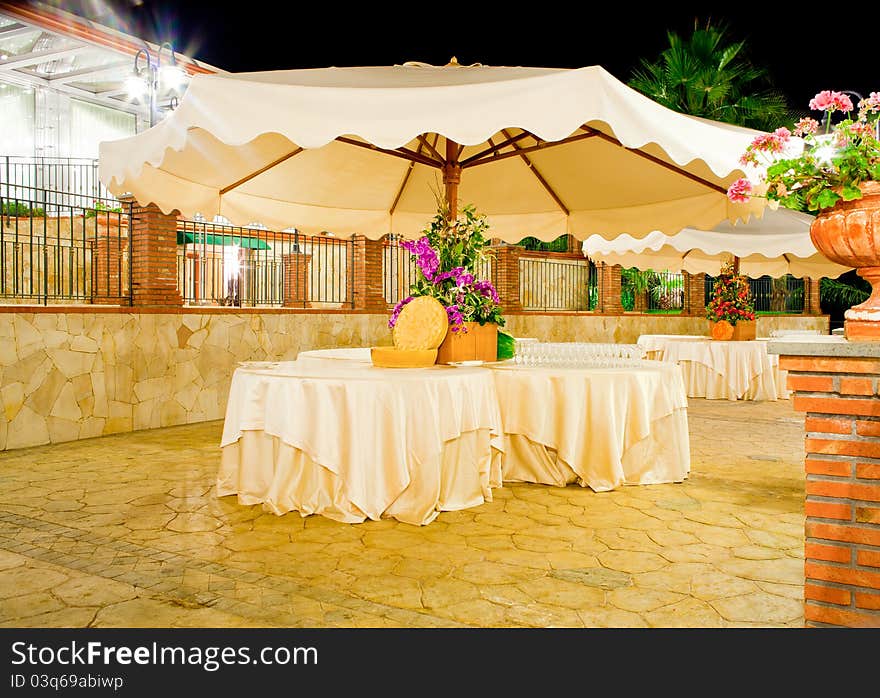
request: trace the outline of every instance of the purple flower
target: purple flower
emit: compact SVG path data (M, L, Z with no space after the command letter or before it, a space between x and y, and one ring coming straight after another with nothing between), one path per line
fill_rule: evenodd
M398 317L404 306L408 303L413 300L414 296L408 296L397 303L393 310L388 323L389 328L393 328L397 321Z
M446 307L446 310L452 332L459 333L457 332L465 333L468 331L464 325L465 320L457 305L451 305Z
M438 270L440 262L437 253L429 244L427 237L423 237L416 241L405 241L401 243L401 246L415 256L418 265L421 272L426 279L431 281Z
M496 290L491 282L484 280L477 280L473 285L475 290L482 294L483 296L490 297L495 304L500 303L500 300Z

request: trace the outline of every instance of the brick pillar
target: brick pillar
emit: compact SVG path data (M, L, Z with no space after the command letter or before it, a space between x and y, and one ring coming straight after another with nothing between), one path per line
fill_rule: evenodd
M362 310L387 311L387 303L384 297L383 280L383 262L384 240L371 240L361 235L355 235L353 239L353 247L352 262L354 266L353 275L353 308Z
M807 627L839 626L880 628L880 398L877 394L880 380L880 345L850 342L822 347L800 347L780 340L771 344L771 352L780 353L780 368L788 371L788 386L793 392L793 408L805 413L805 451L806 493L804 614Z
M803 314L812 315L821 315L822 313L820 298L820 279L816 279L804 277L804 299Z
M178 287L177 270L177 210L168 215L163 213L153 204L143 206L131 199L126 199L132 203L132 229L130 233L130 252L132 259L132 306L183 306L183 301Z
M311 254L291 253L282 255L283 269L283 297L282 306L287 307L295 307L306 308L310 307L309 296L310 262Z
M98 235L92 242L92 303L97 304L117 305L128 301L124 294L124 287L123 280L128 271L127 266L124 261L124 252L129 240L115 235Z
M505 312L514 312L523 310L522 300L520 296L520 266L519 261L524 250L517 246L501 245L503 246L493 248L494 256L496 287L500 300L500 304Z
M623 313L623 307L621 303L621 274L622 268L619 264L611 266L603 262L598 267L599 304L597 308L601 313L615 315Z
M634 294L634 305L633 309L635 312L644 313L648 310L648 291L641 291Z
M683 315L694 316L701 316L705 314L706 303L705 284L705 273L691 274L683 271L685 296L684 301L684 310Z

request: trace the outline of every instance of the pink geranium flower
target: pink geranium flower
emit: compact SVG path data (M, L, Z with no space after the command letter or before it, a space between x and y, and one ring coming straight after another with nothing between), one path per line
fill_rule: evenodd
M794 136L802 136L816 134L819 128L819 122L811 118L807 117L799 120L795 125Z
M845 94L840 92L826 90L820 92L810 101L809 105L810 109L831 112L839 110L847 112L852 111L853 107L851 99Z
M735 203L745 203L749 201L753 188L751 182L745 178L740 178L730 185L727 192L728 199Z

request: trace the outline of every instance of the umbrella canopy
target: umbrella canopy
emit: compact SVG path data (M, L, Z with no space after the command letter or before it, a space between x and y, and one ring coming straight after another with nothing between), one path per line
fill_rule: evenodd
M726 198L726 186L745 174L737 159L758 132L672 112L633 90L598 66L573 69L452 65L440 67L417 64L195 76L179 107L159 125L134 137L100 144L100 177L113 194L132 193L141 204L154 203L166 213L221 215L240 225L256 220L277 230L293 226L304 232L360 233L375 238L390 233L416 237L437 209L437 195L451 203L471 203L488 216L493 236L516 242L528 235L550 241L563 233L643 236L654 230L677 231L684 227L710 228L721 220L746 219L763 208L763 199L735 205Z
M583 253L595 262L660 271L718 274L722 262L732 257L739 257L739 273L755 278L767 275L776 278L789 274L808 278L836 277L851 269L830 261L818 252L812 242L809 232L813 216L784 208L774 209L767 208L761 218L753 218L749 222L733 225L723 221L712 231L685 229L673 236L656 231L639 240L625 234L609 241L599 236L590 236L583 243Z

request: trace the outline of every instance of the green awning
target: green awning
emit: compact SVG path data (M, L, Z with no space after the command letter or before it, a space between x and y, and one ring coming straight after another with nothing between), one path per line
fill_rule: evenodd
M181 245L186 244L194 244L214 246L236 245L246 249L267 250L272 248L263 240L259 238L234 235L207 234L188 231L177 231L177 244Z

